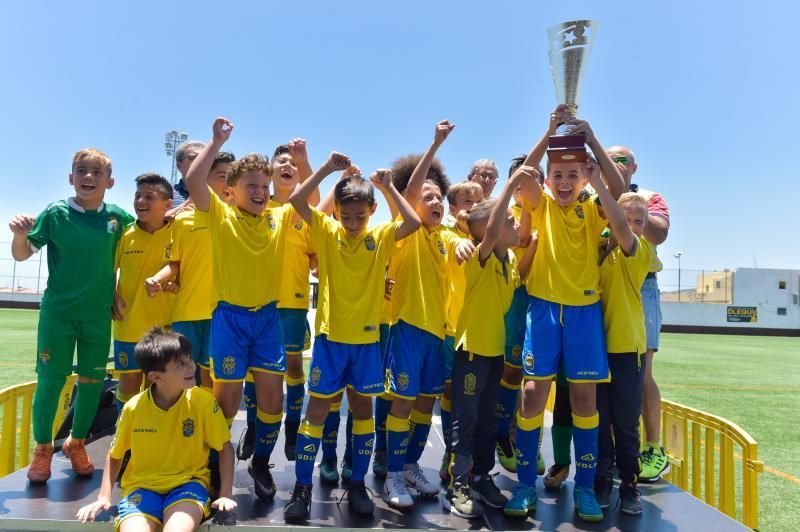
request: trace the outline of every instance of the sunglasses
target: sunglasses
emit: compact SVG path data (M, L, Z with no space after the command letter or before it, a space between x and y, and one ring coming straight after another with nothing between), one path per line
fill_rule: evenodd
M612 160L613 161L617 163L620 163L624 165L627 165L629 161L628 157L622 156L618 156L620 157L613 157Z

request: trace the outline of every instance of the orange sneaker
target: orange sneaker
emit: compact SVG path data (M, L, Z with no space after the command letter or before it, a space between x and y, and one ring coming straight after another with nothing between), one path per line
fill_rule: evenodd
M33 457L28 470L27 477L31 483L44 483L51 477L51 465L54 449L52 446L42 447L36 446Z
M84 440L73 439L70 435L61 447L65 456L70 459L73 471L77 476L91 476L94 471L94 466L86 453Z

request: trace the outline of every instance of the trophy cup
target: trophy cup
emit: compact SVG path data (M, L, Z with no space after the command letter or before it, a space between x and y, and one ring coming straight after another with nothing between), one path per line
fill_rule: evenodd
M576 116L584 76L597 28L597 22L590 20L578 20L565 22L548 28L549 52L550 63L558 104L568 104L572 117ZM586 159L585 136L581 134L572 134L570 125L561 125L556 131L556 135L550 136L547 153L550 162L581 162Z

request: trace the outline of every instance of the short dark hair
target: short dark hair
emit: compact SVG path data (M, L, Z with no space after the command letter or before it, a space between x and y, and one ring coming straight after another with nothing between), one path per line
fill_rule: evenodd
M288 144L283 144L278 146L277 146L274 151L271 161L275 162L275 159L281 155L285 154L289 154L290 152Z
M211 167L212 169L219 164L223 164L225 163L230 164L236 160L235 155L231 152L222 151L217 154L213 162Z
M367 202L371 208L375 203L374 190L371 183L362 177L358 176L350 176L337 182L334 189L335 204L340 205L355 202Z
M524 162L527 158L527 155L523 154L513 158L510 163L508 174L509 179L513 174ZM541 165L538 166L539 174L537 180L541 186L543 184L545 175L542 170ZM548 171L549 169L549 159L548 161Z
M144 173L135 178L135 182L137 187L144 185L154 185L162 197L162 199L173 199L173 187L165 177L155 173Z
M393 174L392 181L395 187L403 195L405 192L412 174L422 157L422 154L409 154L399 158L393 162L391 169ZM450 186L449 180L440 161L434 157L425 180L438 186L443 197L446 196Z
M183 335L162 327L154 327L148 331L136 345L135 350L135 357L140 369L146 374L151 371L164 372L169 362L178 360L184 357L191 357L192 351L191 342Z
M267 177L271 177L272 173L272 167L262 154L256 153L251 153L231 163L226 174L226 184L233 187L243 173L247 171L262 171Z

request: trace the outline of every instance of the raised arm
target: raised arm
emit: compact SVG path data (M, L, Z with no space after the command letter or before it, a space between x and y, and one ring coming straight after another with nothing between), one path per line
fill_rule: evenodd
M600 169L593 161L587 160L584 165L584 172L588 175L590 183L597 192L605 215L608 221L613 236L620 246L626 256L630 255L633 251L637 237L630 229L623 211L604 184L600 176Z
M335 201L335 187L334 185L320 202L317 209L329 216L333 214ZM361 171L359 167L351 164L351 166L344 171L340 176L339 181L343 180L353 176L362 176Z
M523 180L533 180L538 175L538 171L533 167L522 165L514 173L506 183L500 196L493 207L487 224L483 239L478 246L478 257L482 265L493 251L507 216L509 203L512 197L514 192Z
M545 133L531 150L522 165L537 168L546 153L549 143L549 137L554 135L559 125L567 122L572 118L567 105L563 104L557 106L550 116L548 127ZM542 189L538 182L534 182L531 186L523 187L523 196L532 208L537 208L542 193Z
M34 251L29 243L27 238L29 233L35 224L35 218L29 215L21 214L13 217L9 223L9 227L13 234L11 249L12 256L15 260L20 261L28 260L34 253Z
M433 142L425 152L415 168L410 178L405 191L404 196L406 200L413 209L420 200L422 187L426 179L436 153L439 148L444 142L455 127L455 124L451 124L446 119L437 123L435 127L435 133Z
M313 170L309 162L307 150L307 144L305 140L301 138L295 138L288 143L289 153L297 166L300 183L304 182L313 174ZM309 205L317 206L320 202L320 193L318 187L312 191L309 200Z
M229 120L220 117L215 120L212 126L213 136L212 140L206 144L192 163L184 179L185 184L198 210L208 212L210 205L210 190L207 184L207 178L216 156L224 144L230 137L234 126Z
M350 157L337 152L332 152L326 161L306 180L299 185L292 194L289 200L295 210L303 219L307 223L311 224L312 213L308 202L313 192L325 178L333 172L345 170L350 167Z
M589 146L598 161L601 173L601 177L615 201L625 192L625 181L617 166L611 159L607 152L603 148L594 134L592 129L588 122L584 120L573 119L568 122L575 127L574 133L581 133L585 135L587 145Z
M370 179L374 186L380 190L389 203L394 202L397 206L399 214L402 220L395 233L395 241L399 241L405 238L418 229L421 225L421 221L414 209L409 204L405 198L397 191L392 182L392 171L388 169L378 169L371 175Z

